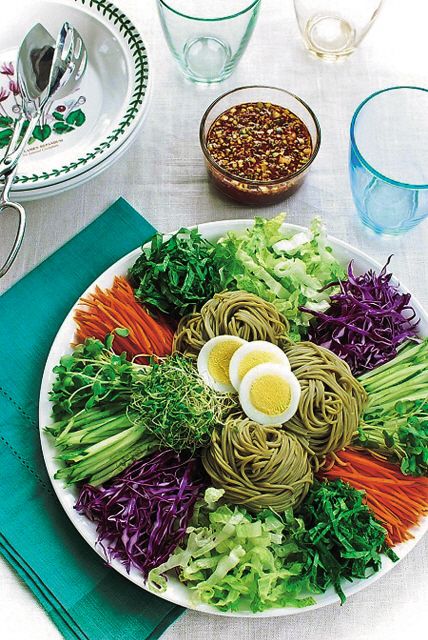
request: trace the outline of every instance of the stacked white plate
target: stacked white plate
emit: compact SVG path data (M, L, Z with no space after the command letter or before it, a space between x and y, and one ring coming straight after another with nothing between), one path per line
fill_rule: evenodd
M96 176L109 167L128 149L140 130L148 110L151 83L146 46L136 28L122 11L107 0L15 0L2 6L2 37L0 47L0 157L6 147L12 124L19 111L21 103L16 80L16 61L19 47L27 32L39 21L55 39L62 25L66 20L80 32L88 51L88 65L79 87L65 99L54 101L36 131L19 163L17 176L12 191L12 199L26 201L54 195L82 184Z

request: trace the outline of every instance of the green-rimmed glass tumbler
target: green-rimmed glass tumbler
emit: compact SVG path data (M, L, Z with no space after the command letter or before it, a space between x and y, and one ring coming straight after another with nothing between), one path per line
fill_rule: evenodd
M162 27L169 47L183 75L192 82L213 83L223 81L231 75L242 56L253 32L260 8L261 0L216 0L212 2L205 0L157 0L158 10Z
M398 235L408 231L425 219L428 215L428 89L410 86L398 86L378 91L364 100L356 110L353 116L350 129L350 147L349 164L352 195L362 223L378 234Z

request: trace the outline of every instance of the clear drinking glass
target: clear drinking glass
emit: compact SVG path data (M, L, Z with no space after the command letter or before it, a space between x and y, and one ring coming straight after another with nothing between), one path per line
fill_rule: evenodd
M350 152L349 161L351 188L356 207L363 223L377 233L381 234L398 235L411 229L428 216L428 89L409 86L398 86L376 92L363 101L353 115L350 131Z
M172 0L157 0L157 4L161 23L169 47L181 71L186 78L195 82L209 83L220 82L231 75L244 52L251 36L258 16L261 0Z
M369 30L377 16L384 0L294 0L294 6L297 20L303 41L309 51L326 60L335 60L347 56L353 52Z

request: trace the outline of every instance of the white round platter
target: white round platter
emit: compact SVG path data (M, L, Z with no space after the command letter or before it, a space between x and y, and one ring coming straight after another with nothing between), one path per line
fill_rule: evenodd
M136 28L121 10L107 0L16 0L2 8L2 40L0 46L0 155L5 147L12 120L20 113L20 98L16 86L16 60L19 47L27 32L39 21L55 39L62 24L67 21L80 32L88 52L88 64L80 85L72 94L62 99L54 100L19 163L17 176L11 193L18 200L29 200L44 197L75 186L97 175L120 157L141 129L149 108L151 79L146 46Z
M53 367L58 364L62 355L71 352L70 344L75 340L74 305L61 326L53 343L47 360L41 387L39 417L41 443L46 466L55 491L62 506L77 530L94 550L105 560L104 552L97 543L96 525L75 511L74 507L78 494L74 487L65 487L63 482L55 479L54 475L59 467L58 461L54 459L56 452L52 437L45 433L42 428L51 423L49 393L54 380ZM231 617L244 617L253 618L283 616L293 614L301 614L335 603L339 603L339 599L332 587L323 594L315 596L316 604L300 609L293 607L273 609L254 614L247 610L231 613L223 613L212 607L204 604L194 605L191 600L191 592L172 574L168 581L168 588L160 597L177 604L203 612ZM363 253L344 242L329 236L328 240L335 256L343 266L347 266L350 260L354 260L354 273L360 274L370 269L379 272L383 266ZM251 227L255 220L227 220L198 225L199 232L208 240L215 243L228 231L242 232ZM82 296L94 291L95 287L107 288L111 286L115 275L126 275L127 271L134 263L141 250L137 249L118 261L109 268L84 292ZM347 597L365 588L389 572L396 565L387 558L383 558L381 569L374 575L364 580L356 580L352 583L345 582L341 585ZM412 530L414 538L404 543L397 545L394 549L401 560L412 550L428 528L428 518L424 518L420 525ZM114 559L111 564L114 569L142 588L146 589L141 573L133 568L128 575L123 565ZM411 303L420 319L420 333L424 336L428 336L428 316L416 299L412 297ZM285 223L284 229L293 233L303 231L302 227ZM392 283L399 286L403 293L409 292L393 278Z

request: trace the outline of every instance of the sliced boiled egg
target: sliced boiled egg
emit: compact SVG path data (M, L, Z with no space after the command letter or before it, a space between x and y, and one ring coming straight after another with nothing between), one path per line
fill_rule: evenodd
M231 359L229 373L230 381L238 392L241 382L245 375L254 367L263 363L270 362L282 365L290 371L291 369L288 359L284 352L276 345L267 341L258 340L247 342L236 351Z
M239 388L239 398L242 409L250 419L263 425L277 425L288 421L294 414L298 407L301 391L300 383L294 374L282 365L275 363L266 363L254 366L244 377Z
M231 359L236 350L246 343L244 339L231 335L221 335L213 338L206 342L200 351L198 356L197 363L198 372L205 382L212 388L221 392L231 392L235 391L229 377L229 367Z

